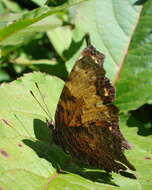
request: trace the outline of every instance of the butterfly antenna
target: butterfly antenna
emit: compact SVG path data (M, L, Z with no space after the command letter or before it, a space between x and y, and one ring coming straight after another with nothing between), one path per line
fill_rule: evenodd
M85 39L87 46L90 46L91 44L90 34L88 33L85 34Z
M52 119L49 114L45 109L41 103L39 101L31 90L30 91L30 92L33 97L39 105L44 112L45 112L48 117Z
M43 102L43 104L44 104L48 114L50 117L49 116L50 119L51 120L52 120L52 116L45 101L44 102L44 98L37 83L35 81L35 84L38 90L40 95Z

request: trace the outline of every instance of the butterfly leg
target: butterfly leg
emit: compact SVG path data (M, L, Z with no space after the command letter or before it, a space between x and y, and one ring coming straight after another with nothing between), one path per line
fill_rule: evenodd
M53 143L52 132L54 129L54 127L55 125L53 120L49 121L48 120L47 118L46 121L46 125L48 129L49 133L49 145L52 145Z

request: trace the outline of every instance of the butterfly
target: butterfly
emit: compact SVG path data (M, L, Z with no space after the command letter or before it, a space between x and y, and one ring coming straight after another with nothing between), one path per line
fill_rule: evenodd
M75 64L63 88L57 107L55 115L55 122L51 122L53 141L67 153L68 153L72 156L74 160L77 160L92 167L100 168L105 170L108 172L114 172L118 173L128 169L135 171L135 167L130 163L124 154L124 151L131 148L129 144L119 129L119 112L117 107L113 103L115 96L115 90L110 81L105 75L106 74L103 66L105 55L96 50L97 49L91 45L90 39L88 34L86 34L87 47L82 51L81 55ZM45 110L31 90L31 93L43 110L48 115L49 109ZM37 84L36 85L41 95L40 89ZM47 108L47 106L43 99L43 102Z
M64 86L57 107L55 118L55 124L53 132L53 140L58 145L66 152L70 154L73 158L91 166L103 169L109 172L114 172L119 173L120 171L124 171L128 169L135 170L134 166L130 163L124 154L124 149L130 149L130 145L123 136L119 128L118 108L113 103L115 96L115 90L108 79L105 75L105 71L103 67L104 61L104 55L95 49L91 44L87 35L88 40L87 47L82 52L80 58L76 62Z

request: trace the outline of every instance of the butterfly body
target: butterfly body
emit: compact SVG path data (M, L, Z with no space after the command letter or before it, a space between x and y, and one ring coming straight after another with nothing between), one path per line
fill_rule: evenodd
M118 121L118 111L117 106L113 105L113 101L115 97L115 91L110 82L108 78L106 78L105 73L103 66L104 60L104 55L96 50L93 46L89 46L84 49L81 56L76 63L70 74L69 78L66 82L60 97L55 117L55 128L53 132L53 138L56 143L62 147L64 151L70 153L73 157L86 163L92 166L102 168L110 172L112 171L117 172L128 169L127 167L132 170L136 170L129 162L123 153L125 149L129 149L130 147L128 143L124 138L119 128Z

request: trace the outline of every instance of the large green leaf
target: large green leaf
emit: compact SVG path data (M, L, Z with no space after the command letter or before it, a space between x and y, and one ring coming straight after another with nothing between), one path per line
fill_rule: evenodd
M136 109L142 105L146 103L151 102L152 98L152 52L152 21L151 23L152 15L152 1L147 1L144 5L139 21L139 23L132 39L130 47L128 53L124 62L121 66L119 79L117 83L117 99L116 104L119 106L120 110L126 112L130 110Z
M35 86L35 82L37 82L47 105L53 117L54 115L59 97L64 83L60 80L58 78L39 73L32 73L34 74L29 74L9 84L5 84L0 87L0 119L1 117L0 129L0 188L10 190L21 190L28 189L32 190L43 189L77 189L87 190L91 189L96 190L105 190L108 188L112 190L118 189L123 190L135 189L139 190L145 187L151 187L150 183L147 183L146 180L151 180L150 169L151 160L145 160L146 156L152 158L152 154L149 150L150 144L148 138L143 138L136 136L136 129L129 130L123 127L124 133L126 136L134 146L134 151L129 151L127 155L134 164L137 169L137 175L139 179L133 179L134 176L130 173L125 173L126 177L116 174L110 175L101 170L97 170L80 167L70 162L70 157L62 152L61 149L54 145L55 144L50 145L51 138L45 122L46 114L32 96L28 90L32 90L36 97L41 103L45 107L40 95ZM60 166L66 171L62 173L57 173L55 169ZM122 127L125 125L122 122Z
M68 62L67 63L70 71L75 60L72 56L74 52L82 46L82 38L86 32L90 33L92 43L95 47L106 55L105 64L105 68L108 72L108 76L114 81L116 74L119 70L119 65L122 63L126 53L135 28L136 27L138 18L139 18L142 6L135 5L136 0L128 0L124 1L120 0L115 1L107 0L109 1L93 0L88 1L79 5L74 9L71 10L72 15L74 15L74 23L76 26L71 44L69 52L67 51L67 47L63 50L63 54L66 54ZM61 37L63 33L60 33L61 36L57 35L56 40L52 40L54 45L57 50L59 45L61 50L64 48L64 43L58 43L58 41ZM50 31L50 35L54 35L53 31ZM71 60L68 59L72 57Z

